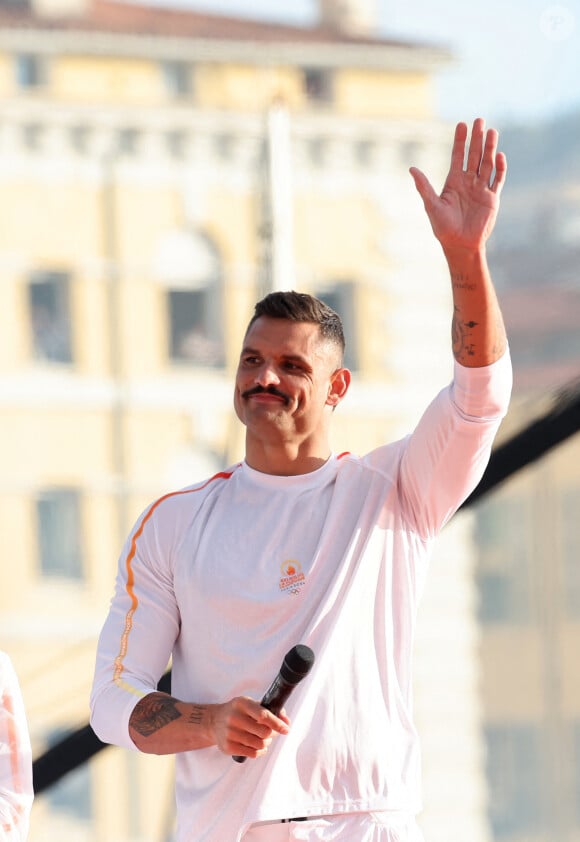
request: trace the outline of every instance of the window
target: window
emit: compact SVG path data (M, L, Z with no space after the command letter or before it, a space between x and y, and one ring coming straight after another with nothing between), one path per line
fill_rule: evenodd
M131 128L125 128L120 131L118 135L118 150L121 155L130 156L137 154L140 135L138 130Z
M186 156L188 138L186 132L178 130L174 130L167 133L166 138L167 149L171 158L180 160Z
M173 361L191 362L206 366L222 366L224 362L223 348L218 328L211 316L211 289L180 290L169 290L168 296L170 331L170 356Z
M40 566L41 573L48 577L61 577L77 580L83 577L81 542L80 494L76 489L57 488L44 490L37 498L36 508Z
M167 93L174 98L183 98L190 97L193 93L193 71L191 65L186 62L176 61L165 61L162 66L164 85Z
M72 363L71 330L69 307L69 275L64 272L44 272L40 271L32 274L28 287L29 311L34 353L36 359L62 363Z
M85 154L89 151L89 147L91 138L91 129L87 126L81 125L77 125L70 128L70 139L71 145L75 152L79 154Z
M519 834L536 833L544 827L546 820L542 797L542 758L541 731L537 726L530 724L510 724L505 726L497 725L486 728L487 757L486 769L489 789L489 816L495 839L502 839Z
M324 69L317 68L315 69L305 69L303 72L303 81L304 89L307 99L311 102L321 104L330 104L333 99L333 77L331 71Z
M375 142L371 140L363 140L356 141L354 148L354 156L357 163L363 169L369 168L373 165L377 152L377 146Z
M479 551L479 559L477 575L480 620L485 623L517 622L524 623L532 620L532 592L533 560L529 542L532 531L530 510L526 500L503 494L481 502L476 509L476 539Z
M22 126L22 143L25 148L30 151L39 151L41 148L45 134L45 130L42 125L34 123L27 123Z
M222 272L220 255L213 241L200 231L176 229L166 232L160 239L155 260L156 273L165 290L168 358L173 363L186 363L205 366L223 366L225 361L223 337L222 288Z
M15 76L18 87L22 89L34 89L43 86L46 81L46 63L44 58L38 55L30 53L22 53L15 56Z
M420 162L420 158L422 147L419 142L410 140L412 141L405 141L400 144L399 153L401 164L406 168L410 166L417 166Z
M344 360L344 366L353 371L357 370L359 366L357 347L356 316L355 309L355 288L354 283L342 280L318 293L317 296L336 312L342 320L346 344Z
M308 158L313 167L319 168L323 166L328 150L328 141L323 138L314 138L308 142L307 148Z
M231 160L233 157L235 149L235 137L229 134L219 134L215 136L213 143L216 155L221 160Z

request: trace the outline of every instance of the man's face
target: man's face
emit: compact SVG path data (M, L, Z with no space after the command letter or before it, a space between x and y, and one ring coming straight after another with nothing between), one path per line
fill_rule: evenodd
M322 338L318 324L260 317L251 326L245 338L236 375L234 405L238 416L250 433L264 439L276 437L286 440L303 439L317 432L324 423L324 417L339 400L335 383L336 373L340 366L339 351L334 344Z

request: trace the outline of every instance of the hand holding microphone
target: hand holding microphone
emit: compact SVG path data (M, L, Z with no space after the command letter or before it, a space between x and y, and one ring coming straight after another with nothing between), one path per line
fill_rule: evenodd
M285 656L279 672L259 703L265 708L277 716L281 711L285 702L296 685L309 673L314 663L314 653L309 647L299 643L291 649ZM242 764L247 758L243 756L234 755L233 760Z

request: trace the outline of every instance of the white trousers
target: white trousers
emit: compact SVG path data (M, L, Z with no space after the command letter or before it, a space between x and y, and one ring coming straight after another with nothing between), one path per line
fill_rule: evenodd
M242 838L243 842L423 842L423 837L413 817L387 811L326 816L297 822L262 822L251 825Z

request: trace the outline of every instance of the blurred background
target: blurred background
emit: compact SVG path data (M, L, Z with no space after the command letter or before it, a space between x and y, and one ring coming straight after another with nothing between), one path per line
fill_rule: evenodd
M566 414L580 387L580 11L578 2L490 1L476 7L454 0L239 0L152 5L102 0L0 0L0 531L3 553L0 599L0 645L11 657L20 677L36 759L86 724L96 640L109 604L120 546L136 517L155 496L204 478L242 457L244 435L231 409L232 383L242 334L256 299L269 290L295 288L319 295L344 317L354 386L334 419L334 448L362 452L407 432L451 374L449 282L407 167L418 165L440 189L447 169L455 121L483 116L499 129L510 172L489 257L509 330L515 373L514 399L497 444L508 444L547 413ZM420 820L428 842L567 842L580 838L580 443L577 421L548 448L516 446L504 479L459 512L441 535L421 611L415 662L415 708L423 745L425 810ZM172 760L106 748L36 796L29 842L171 842L173 829Z

